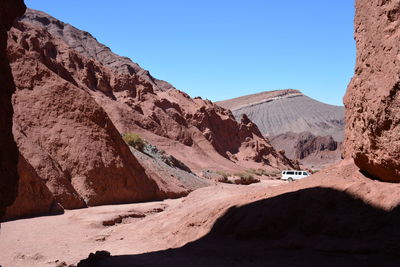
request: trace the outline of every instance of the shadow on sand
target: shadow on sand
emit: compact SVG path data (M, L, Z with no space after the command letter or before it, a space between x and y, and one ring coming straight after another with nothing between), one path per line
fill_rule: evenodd
M331 189L318 187L284 194L271 198L262 200L239 207L233 207L217 220L209 234L200 239L179 248L137 255L125 255L91 259L81 261L78 267L93 266L121 267L130 266L280 266L400 266L400 211L399 206L391 211L386 211L372 207L361 200L354 198L347 193Z

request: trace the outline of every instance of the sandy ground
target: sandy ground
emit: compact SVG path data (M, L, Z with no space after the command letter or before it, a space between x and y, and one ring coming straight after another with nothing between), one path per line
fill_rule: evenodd
M62 266L63 262L70 264L74 264L87 257L90 252L101 250L107 250L113 255L136 254L179 247L189 242L197 239L207 234L217 218L223 214L227 208L244 200L248 201L248 197L267 191L269 187L280 185L286 182L262 180L261 183L244 186L221 184L197 190L184 198L155 202L121 205L93 207L85 209L66 211L63 215L32 218L7 222L2 224L0 239L0 263L3 267L14 266Z
M68 266L88 257L89 253L101 250L109 251L113 257L86 266L120 267L143 266L285 266L367 266L400 266L400 233L397 228L400 223L400 184L393 184L372 180L362 175L351 161L344 161L312 176L292 183L275 180L263 180L259 183L247 186L219 184L199 189L182 198L157 202L95 207L86 209L66 211L64 215L32 218L3 223L0 238L0 263L3 267L14 266Z

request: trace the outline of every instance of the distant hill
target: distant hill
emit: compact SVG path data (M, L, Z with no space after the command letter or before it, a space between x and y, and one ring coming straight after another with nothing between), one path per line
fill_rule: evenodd
M216 104L231 110L237 120L242 114L246 114L253 122L257 124L262 134L270 139L274 147L279 150L285 150L286 154L289 158L296 159L310 167L321 167L334 162L340 159L340 147L343 140L344 132L344 107L326 104L313 99L305 95L298 90L288 89L284 90L269 91L240 97L218 102ZM315 145L320 143L323 139L325 144L329 141L329 150L326 145Z
M257 124L261 132L266 136L274 136L290 132L296 133L309 132L316 136L325 136L330 135L337 141L342 142L344 133L344 107L326 104L313 99L301 93L299 90L288 89L284 90L269 91L218 102L216 104L231 110L236 118L240 118L241 114L247 114L250 120Z

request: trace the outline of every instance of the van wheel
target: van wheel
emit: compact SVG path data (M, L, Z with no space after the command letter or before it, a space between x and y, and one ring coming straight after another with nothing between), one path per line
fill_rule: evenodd
M295 180L291 177L289 177L288 180L289 182L293 182Z

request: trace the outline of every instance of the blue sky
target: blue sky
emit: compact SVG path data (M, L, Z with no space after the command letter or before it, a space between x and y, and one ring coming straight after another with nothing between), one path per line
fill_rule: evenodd
M353 35L354 2L350 0L287 0L283 1L269 0L139 0L116 0L112 1L76 0L65 1L35 0L25 0L28 7L44 11L57 18L89 32L116 53L130 58L152 73L157 78L165 80L194 97L199 96L215 101L263 91L289 88L298 89L313 98L331 104L342 105L342 98L354 71L355 55L355 46Z

